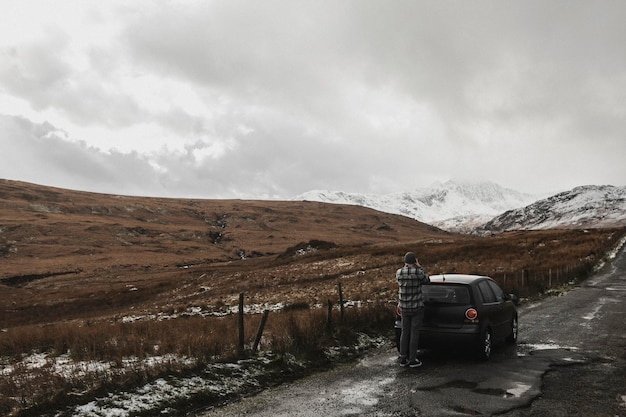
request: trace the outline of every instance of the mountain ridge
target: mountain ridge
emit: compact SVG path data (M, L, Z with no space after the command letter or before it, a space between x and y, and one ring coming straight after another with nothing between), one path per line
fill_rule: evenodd
M535 202L525 207L511 210L493 218L488 222L476 229L476 233L497 233L510 230L539 230L553 228L589 228L626 226L626 187L617 187L609 185L587 185L575 187L571 190L563 192Z
M531 194L523 193L504 187L492 182L482 182L478 183L451 181L443 183L437 183L425 188L421 188L413 191L388 194L383 195L350 193L321 190L313 190L295 197L291 200L305 200L320 201L338 204L348 204L363 205L380 211L403 215L430 224L448 231L468 233L476 227L485 223L495 216L512 209L525 206L545 196L540 194Z
M333 203L363 205L380 211L407 216L450 232L461 233L494 233L510 230L532 230L552 228L597 227L615 227L626 226L626 187L617 187L610 185L586 185L551 195L527 194L503 187L491 182L476 183L449 181L413 191L385 195L361 194L314 190L294 198Z

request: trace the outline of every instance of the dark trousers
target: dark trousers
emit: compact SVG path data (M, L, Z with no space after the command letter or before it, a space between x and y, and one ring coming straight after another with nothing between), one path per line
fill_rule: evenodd
M408 357L409 362L415 361L417 353L419 341L419 333L424 317L424 309L423 307L414 312L402 312L402 331L400 341L400 355L403 359Z

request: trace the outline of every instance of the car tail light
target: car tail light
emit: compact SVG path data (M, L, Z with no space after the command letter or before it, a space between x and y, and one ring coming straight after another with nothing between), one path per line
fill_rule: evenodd
M473 321L477 319L478 315L478 314L477 310L473 308L470 308L466 310L465 315L468 320L472 320Z

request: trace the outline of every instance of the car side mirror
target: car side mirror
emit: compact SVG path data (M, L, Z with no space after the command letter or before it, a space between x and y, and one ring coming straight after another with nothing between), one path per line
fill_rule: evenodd
M505 295L505 299L508 300L512 301L516 306L519 305L520 301L519 297L517 295L510 293Z

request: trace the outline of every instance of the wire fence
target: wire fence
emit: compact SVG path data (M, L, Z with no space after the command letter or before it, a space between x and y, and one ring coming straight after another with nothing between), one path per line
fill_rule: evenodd
M553 289L561 287L565 285L570 285L585 279L591 275L593 271L593 265L589 262L572 265L566 265L561 267L542 269L524 269L516 271L496 271L490 275L503 289L506 292L517 294L518 296L525 297L541 294Z

